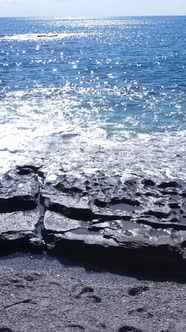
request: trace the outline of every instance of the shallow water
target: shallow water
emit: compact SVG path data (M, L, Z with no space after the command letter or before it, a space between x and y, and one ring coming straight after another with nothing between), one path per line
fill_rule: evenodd
M0 41L0 172L5 171L14 165L32 162L44 165L50 177L59 169L77 174L84 172L91 174L100 168L126 178L135 175L145 175L151 177L172 177L186 179L186 86L185 82L186 72L186 53L185 49L186 27L186 17L144 17L142 18L127 18L92 20L26 19L0 19L1 32Z

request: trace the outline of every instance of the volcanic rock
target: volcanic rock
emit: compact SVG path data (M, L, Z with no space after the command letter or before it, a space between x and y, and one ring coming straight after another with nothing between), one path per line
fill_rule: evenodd
M16 211L22 211L35 209L37 205L36 201L39 191L39 187L38 176L32 172L31 168L29 173L27 168L26 175L23 171L26 169L23 167L21 172L20 168L19 168L11 172L6 173L0 180L0 213L6 213Z
M5 213L0 214L0 251L3 252L9 250L16 250L14 251L23 250L27 250L30 246L30 241L34 241L37 237L36 231L36 227L39 221L39 215L37 210L32 210L30 211L21 211L17 212Z
M23 167L18 167L14 170L4 175L0 181L0 248L8 247L18 249L37 247L41 250L45 249L44 243L48 251L57 255L62 255L75 259L79 259L111 266L117 265L121 268L128 266L139 269L172 271L176 273L186 274L186 184L182 181L165 178L164 182L140 177L136 177L123 181L120 176L109 177L98 171L94 176L88 176L84 174L80 177L68 174L57 175L55 181L48 181L44 179L44 175L39 168L27 165Z
M185 257L186 235L186 216L185 183L180 181L171 181L167 179L163 182L156 183L150 179L134 178L122 183L121 179L117 177L110 179L99 172L96 178L83 176L79 179L65 175L60 176L54 183L47 182L42 191L45 207L47 211L44 218L43 239L56 254L62 254L72 258L81 258L92 261L102 262L102 264L117 265L121 267L132 266L152 270L160 268L170 270L172 265L178 266L183 274L186 264Z
M8 250L27 250L32 247L36 247L41 241L38 236L37 231L37 226L40 220L40 213L37 202L39 195L39 184L38 175L33 172L37 169L31 166L19 167L12 171L5 174L0 180L0 247L1 253Z

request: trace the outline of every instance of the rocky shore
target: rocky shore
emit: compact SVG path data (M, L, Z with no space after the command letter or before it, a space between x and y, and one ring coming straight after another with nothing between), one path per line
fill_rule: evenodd
M186 259L186 183L179 180L165 179L159 182L141 177L134 177L123 182L119 176L111 177L98 171L94 176L74 176L62 172L52 179L47 177L41 168L31 165L25 165L8 172L1 177L0 182L0 308L1 317L0 332L53 331L81 331L94 332L98 331L133 332L182 332L186 330L185 293Z
M167 179L155 183L154 180L141 177L135 177L123 182L120 177L116 176L112 178L100 172L91 177L84 174L79 178L62 172L51 181L47 180L41 168L28 165L16 168L3 175L0 181L0 249L1 253L20 251L37 252L47 252L52 255L65 257L77 261L84 261L113 269L143 271L151 273L165 273L182 277L186 277L186 182Z

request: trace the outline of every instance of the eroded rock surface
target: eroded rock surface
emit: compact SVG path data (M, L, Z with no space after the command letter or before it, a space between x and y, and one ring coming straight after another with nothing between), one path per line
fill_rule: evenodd
M20 167L4 176L0 183L0 235L8 241L14 238L25 236L29 245L36 242L38 247L44 245L45 249L59 255L99 262L103 264L116 265L123 267L130 265L140 268L155 269L167 268L172 269L172 264L177 266L179 273L185 273L186 262L185 258L186 250L186 183L179 180L166 179L157 183L153 180L136 177L123 181L121 177L117 176L111 178L98 171L94 176L86 176L82 174L81 178L67 174L58 175L54 181L47 181L41 171L33 166Z
M141 268L163 268L165 263L170 269L172 264L177 264L183 273L185 266L186 224L186 186L184 182L167 179L163 182L156 183L150 179L136 178L123 182L120 177L110 178L99 172L95 177L87 177L77 178L67 175L61 175L53 182L46 182L42 191L46 212L44 219L43 237L46 243L50 244L49 248L53 247L54 252L72 257L104 262L104 264L115 264L122 266L134 264Z
M38 235L37 226L40 221L40 213L38 204L39 194L39 180L35 168L31 166L19 167L13 171L6 174L0 179L0 247L1 253L7 250L19 250L21 249L26 250L32 246L34 247L42 246L42 241Z
M22 168L18 168L15 170L4 175L0 180L0 213L5 213L17 211L22 211L35 209L37 205L36 201L39 191L39 187L38 176L34 172L32 167L24 167Z
M0 250L12 249L16 250L23 249L27 249L27 247L30 247L30 244L37 240L36 227L39 221L39 213L35 209L30 211L21 211L17 212L7 213L0 214Z

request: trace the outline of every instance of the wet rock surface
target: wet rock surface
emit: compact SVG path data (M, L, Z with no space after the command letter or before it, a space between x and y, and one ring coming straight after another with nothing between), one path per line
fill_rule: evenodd
M0 181L0 248L6 241L6 247L11 246L12 241L20 241L19 249L30 250L33 246L57 255L62 255L74 259L81 259L111 267L116 266L123 268L128 267L158 271L162 269L167 271L186 275L186 183L180 180L167 179L158 182L140 177L135 177L124 181L120 176L110 177L99 171L91 177L84 174L80 177L73 175L61 173L51 181L47 179L41 169L28 165L16 169L4 175Z
M37 229L40 222L41 214L40 212L39 201L40 183L38 174L36 173L37 169L33 166L29 166L25 167L19 167L0 178L0 253L3 254L7 251L27 250L33 248L42 247L42 240Z
M14 171L8 173L3 176L0 180L0 213L5 213L19 211L31 210L35 209L37 205L36 202L37 196L39 192L39 184L37 176L34 172L35 169L31 167L19 167Z
M2 255L4 251L11 251L11 250L15 251L23 249L31 248L31 243L34 247L34 241L39 241L41 246L41 241L37 238L36 229L37 224L39 220L39 213L34 210L29 211L21 211L17 212L7 213L0 214L0 250Z

